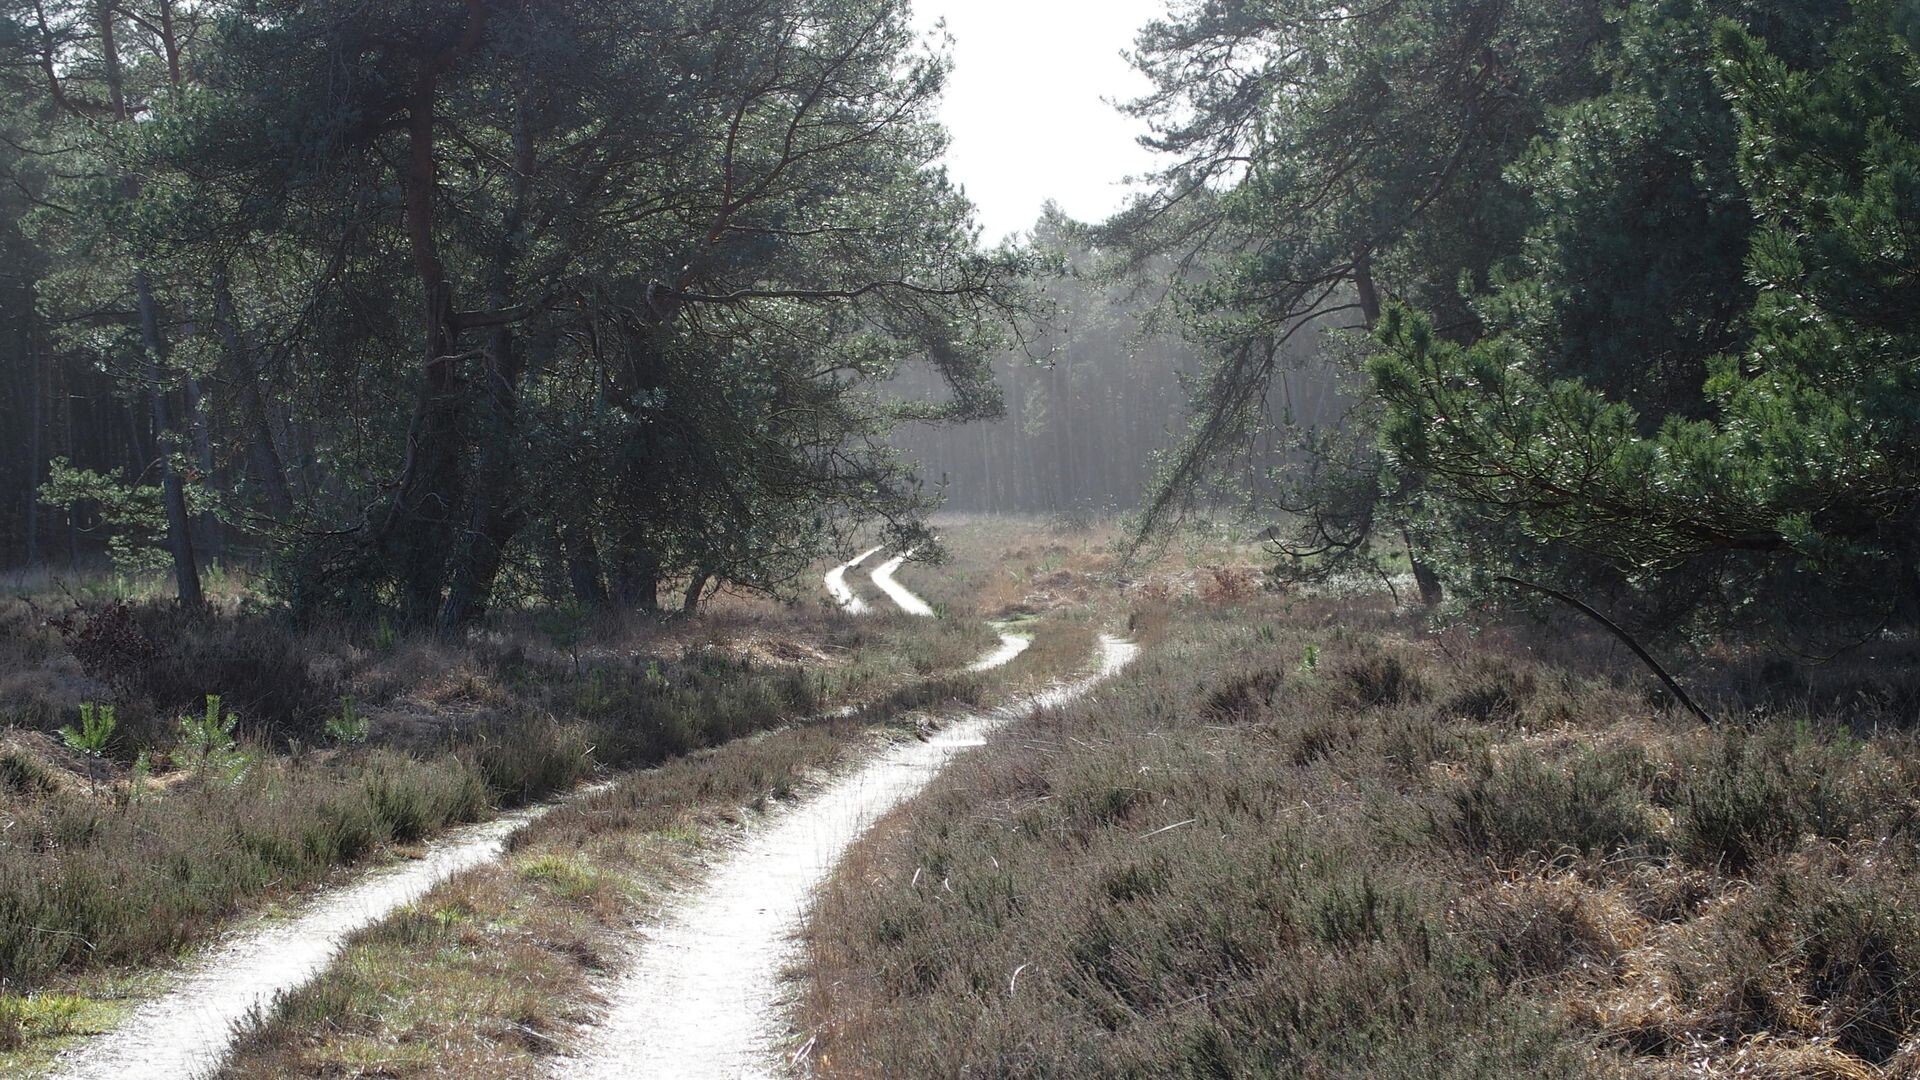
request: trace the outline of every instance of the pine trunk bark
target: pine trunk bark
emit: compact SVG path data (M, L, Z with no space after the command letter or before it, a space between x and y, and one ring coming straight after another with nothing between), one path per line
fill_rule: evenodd
M437 168L435 142L436 65L423 61L415 80L408 111L408 156L402 182L405 225L422 299L421 375L395 496L381 528L379 547L399 585L403 620L414 626L433 625L441 610L449 550L461 506L462 390L455 353L458 334L452 292L437 244L435 205Z
M21 308L25 314L20 338L30 369L30 392L32 396L29 414L30 438L27 465L28 488L25 498L25 555L28 566L37 564L40 558L40 519L38 490L41 482L41 473L46 456L44 441L45 437L46 363L38 346L38 337L34 332L32 308L28 305Z
M696 614L707 586L711 580L711 575L703 570L695 575L685 591L681 608L682 614L690 617Z
M519 489L517 388L520 376L519 354L511 329L500 326L489 335L484 364L486 385L480 397L478 455L469 492L470 510L451 565L446 597L437 624L441 632L455 632L485 613L507 548L525 522Z
M241 330L226 268L219 265L214 272L212 282L215 317L220 326L221 339L233 377L242 390L248 425L251 429L247 453L249 474L265 494L269 509L276 520L285 521L291 516L294 504L283 458L279 453L272 430L270 407L263 385L266 373L248 348Z
M612 587L614 603L622 609L637 609L651 612L659 610L659 581L661 569L659 559L650 551L640 548L619 552L613 574Z
M146 358L147 387L151 408L155 448L161 469L163 502L167 519L168 546L173 562L179 601L183 606L197 608L203 604L203 596L191 532L191 524L184 496L184 483L173 465L169 437L173 431L162 367L166 355L164 339L159 328L158 313L148 274L143 268L134 272L134 284Z
M468 520L453 561L446 601L440 612L439 627L443 633L457 630L486 612L506 551L526 521L519 464L518 392L524 369L523 355L512 324L504 323L491 329L483 354L484 385L479 401L477 458ZM501 225L501 235L489 273L488 302L493 311L503 311L512 304L513 280L535 163L530 118L532 103L524 89L517 98L515 111L513 196Z
M1425 559L1422 546L1418 544L1410 528L1403 524L1401 529L1412 573L1418 586L1423 604L1430 608L1437 607L1445 600L1445 590L1439 575ZM1369 331L1375 326L1380 315L1381 306L1377 285L1371 272L1370 255L1364 251L1356 257L1354 269L1355 283L1364 320Z
M582 605L595 608L604 607L609 600L607 588L602 580L599 553L591 535L573 526L563 528L561 540L570 586L575 600Z

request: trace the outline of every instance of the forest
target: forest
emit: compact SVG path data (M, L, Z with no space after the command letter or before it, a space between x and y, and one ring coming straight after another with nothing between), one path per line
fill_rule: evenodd
M915 418L956 421L998 409L983 359L1000 334L995 316L1019 311L1019 253L975 250L963 201L928 166L940 143L928 115L941 78L936 61L911 59L899 11L889 6L651 8L647 5L381 6L39 5L8 13L8 239L19 304L10 304L8 428L29 434L9 455L8 557L106 547L125 565L168 565L184 602L198 602L201 566L231 547L275 560L275 579L296 611L392 609L408 625L466 626L500 589L652 607L663 579L686 581L691 604L710 581L763 586L792 576L839 534L839 521L881 517L904 524L923 500L880 438L901 413L874 400L873 383L909 359L934 368L951 392Z
M965 177L984 167L943 111L981 43L952 37L930 0L0 0L0 1074L71 1077L1182 1077L1920 1077L1920 9L1911 0L1165 0L1129 32L1134 92L1095 86L1156 164L1085 220L1054 200L997 243ZM997 70L1044 123L1093 70L1062 40L1057 71ZM1089 29L1132 17L1092 1L1070 5Z

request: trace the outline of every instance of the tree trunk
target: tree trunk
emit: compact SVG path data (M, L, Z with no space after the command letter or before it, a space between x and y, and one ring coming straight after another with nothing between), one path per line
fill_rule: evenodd
M160 463L169 548L172 556L179 600L186 607L200 607L203 599L182 480L173 466L168 442L172 431L162 367L165 356L165 343L159 328L158 314L148 275L143 268L134 272L134 283L146 356L146 370L154 433L155 449Z
M706 570L695 574L684 594L681 610L683 615L690 616L696 614L705 590L711 580L711 576Z
M613 600L622 609L658 610L660 566L657 556L644 548L632 548L619 553L612 577Z
M1370 330L1377 324L1381 311L1381 305L1376 283L1371 272L1370 253L1363 251L1356 256L1353 271L1358 298L1366 327Z
M38 348L37 336L33 331L33 309L29 304L20 308L25 313L21 338L30 370L30 392L32 396L29 413L30 440L29 444L25 517L25 552L27 565L35 565L40 559L39 539L40 523L38 488L41 482L41 472L46 456L44 444L45 402L47 396L45 359Z
M438 626L442 632L455 631L484 614L508 546L526 520L520 499L517 460L517 390L520 373L512 331L503 325L490 333L485 360L486 385L480 400L480 432L478 456L470 492L470 513L451 565L446 600L440 611Z
M168 441L172 428L163 375L167 347L160 331L158 310L146 269L136 266L132 275L142 332L146 378L153 428L154 453L161 467L163 502L167 519L168 545L174 565L179 600L184 606L199 607L203 600L184 495L184 484L172 464ZM131 119L124 93L122 69L115 36L116 5L102 2L96 12L102 64L107 85L111 114L115 122L126 123ZM127 195L138 194L139 184L137 177L120 176L116 181ZM135 472L145 471L143 462Z
M1436 571L1417 554L1420 550L1409 528L1402 526L1402 535L1408 554L1410 566L1424 605L1430 608L1439 606L1445 599L1444 587Z
M422 301L421 376L396 493L381 530L381 552L400 589L403 619L412 625L429 625L439 616L448 555L460 509L461 393L455 350L458 336L452 292L438 248L434 212L436 189L435 113L436 65L423 61L417 75L408 110L408 162L402 178L405 223Z
M247 452L249 477L262 487L270 511L276 520L285 521L291 516L294 504L284 463L273 436L269 401L263 387L266 372L256 361L241 332L226 267L222 265L215 268L212 282L215 313L233 379L243 390L249 425L252 429Z
M575 600L583 605L596 608L605 606L609 599L607 589L602 581L599 555L591 535L575 526L567 526L562 529L561 540L570 586Z
M467 526L454 560L445 603L438 624L444 633L461 627L485 612L507 548L525 522L519 467L518 390L524 367L511 323L493 327L483 354L485 385L479 400L481 414L476 467ZM535 162L530 119L532 104L526 90L520 91L515 109L513 197L501 224L501 235L489 274L488 302L496 312L512 305L513 278Z

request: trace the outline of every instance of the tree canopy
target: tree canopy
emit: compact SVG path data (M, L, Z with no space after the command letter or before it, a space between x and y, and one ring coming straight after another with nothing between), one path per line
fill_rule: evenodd
M1738 122L1727 165L1756 216L1746 247L1745 271L1754 293L1736 346L1705 355L1698 380L1705 416L1674 408L1650 418L1593 381L1561 377L1526 333L1504 331L1464 346L1438 340L1422 315L1396 311L1384 326L1371 373L1389 408L1385 434L1398 467L1416 469L1466 514L1496 519L1531 541L1599 557L1645 588L1667 588L1677 578L1712 581L1738 600L1799 598L1875 626L1916 614L1915 478L1920 455L1920 315L1914 222L1920 219L1920 98L1915 89L1920 63L1884 4L1860 4L1817 68L1797 71L1756 35L1728 21L1716 27L1712 71Z
M1114 242L1183 253L1192 281L1179 295L1188 333L1209 355L1186 442L1170 455L1142 528L1163 524L1272 416L1262 408L1289 336L1337 325L1354 408L1335 424L1283 433L1298 455L1273 459L1282 572L1310 576L1408 551L1429 603L1450 587L1473 596L1514 575L1601 596L1646 625L1728 625L1814 610L1869 629L1914 617L1912 448L1915 186L1914 8L1889 1L1649 0L1621 5L1396 1L1361 8L1217 1L1188 6L1141 34L1139 63L1158 88L1133 109L1156 123L1154 143L1176 155L1157 189L1108 226Z
M69 446L75 465L138 486L164 478L173 561L186 598L198 576L194 548L266 548L297 611L388 609L406 622L458 628L482 613L502 589L546 588L651 606L667 578L686 583L689 605L712 583L774 589L859 521L881 518L910 534L928 501L885 437L905 415L875 392L903 364L927 363L948 393L911 417L939 423L995 415L1001 406L988 361L1025 305L1020 253L980 251L969 205L937 166L945 137L932 116L948 61L915 41L903 0L715 0L662 6L620 0L218 3L35 1L0 13L9 94L21 104L9 172L33 200L7 220L47 263L31 277L35 365L99 369L123 400L145 399L124 468L110 447Z

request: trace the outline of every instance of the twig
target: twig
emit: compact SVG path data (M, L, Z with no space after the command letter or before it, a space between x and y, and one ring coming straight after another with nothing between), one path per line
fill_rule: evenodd
M810 1056L817 1043L819 1037L817 1033L812 1036L797 1050L793 1054L789 1060L796 1065L805 1063Z
M1147 839L1178 828L1195 823L1196 819L1187 819L1141 835L1139 839Z

